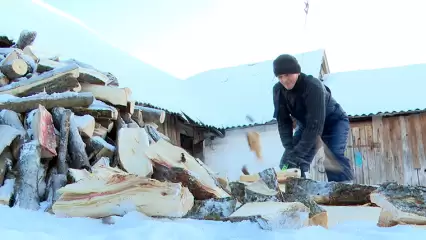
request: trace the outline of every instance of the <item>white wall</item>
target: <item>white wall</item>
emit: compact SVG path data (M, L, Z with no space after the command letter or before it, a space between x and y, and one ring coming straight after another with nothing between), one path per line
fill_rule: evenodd
M279 170L279 163L284 150L278 133L277 124L268 124L270 125L265 125L246 128L227 130L225 138L216 138L213 140L206 140L205 143L204 154L205 158L204 162L213 170L227 176L230 181L238 180L241 174L242 174L241 169L245 163L250 173L256 173L270 167L273 167ZM248 145L246 134L250 131L257 131L260 135L262 149L263 161L258 161L254 152L251 152ZM324 180L325 174L318 171L322 166L323 153L320 150L311 167L311 178L318 180Z

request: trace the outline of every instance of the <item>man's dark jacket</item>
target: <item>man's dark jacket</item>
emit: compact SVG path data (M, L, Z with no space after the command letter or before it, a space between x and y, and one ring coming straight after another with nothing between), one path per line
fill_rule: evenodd
M289 90L285 89L279 81L273 88L274 116L277 120L279 133L284 149L293 151L293 154L304 161L311 162L313 159L306 159L308 152L315 146L318 136L321 136L324 128L328 124L332 124L332 122L339 119L346 114L340 106L331 95L331 91L318 79L312 76L301 73L293 89ZM300 139L296 145L293 144L293 124L291 116L297 120L298 124L302 126L304 130Z

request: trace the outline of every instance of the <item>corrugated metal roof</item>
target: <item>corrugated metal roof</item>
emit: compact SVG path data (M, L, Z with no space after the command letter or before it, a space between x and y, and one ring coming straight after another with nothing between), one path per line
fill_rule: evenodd
M426 96L425 92L426 86L426 64L417 64L397 67L366 70L353 71L327 74L323 79L325 84L331 89L333 97L339 102L350 117L370 116L380 114L388 115L413 112L426 110Z
M262 124L271 121L273 116L272 87L279 80L273 75L272 64L273 60L269 60L262 62L212 70L201 73L191 77L184 81L191 90L190 96L192 100L192 104L185 104L183 111L190 116L193 120L205 125L223 128L242 126L251 124L246 119L246 115L252 116L254 120L253 124ZM294 54L301 66L304 73L319 77L324 50L323 49L299 54Z

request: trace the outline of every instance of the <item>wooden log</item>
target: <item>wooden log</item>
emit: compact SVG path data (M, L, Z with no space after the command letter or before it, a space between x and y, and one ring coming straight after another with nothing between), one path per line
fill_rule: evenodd
M58 191L60 188L64 187L67 183L67 175L65 174L59 174L56 167L53 167L51 171L50 171L48 183L47 187L48 191L47 201L49 204L49 209L53 204L54 202L58 200L61 195Z
M290 189L293 189L297 186L305 190L318 204L327 205L361 205L365 204L370 203L370 198L369 200L370 193L374 191L378 187L374 186L356 184L352 184L336 182L322 182L309 179L295 178L287 178L284 182L286 186L286 190L293 191Z
M249 184L242 182L235 181L229 183L229 186L231 190L231 196L238 200L241 203L245 203L245 196L246 186Z
M2 136L0 139L0 154L6 147L11 146L11 145L13 141L21 136L22 132L15 128L8 125L0 125L0 131L2 135Z
M55 127L59 130L59 142L57 162L57 174L63 175L67 173L68 171L67 155L68 151L70 126L70 121L72 113L71 110L59 107L52 109L52 115L54 122Z
M152 122L156 123L156 124L160 123L160 124L164 123L166 114L167 113L163 110L156 109L142 106L135 106L135 110L138 110L142 112L143 121L147 123Z
M19 131L20 133L19 137L15 138L10 145L13 157L17 160L19 157L20 149L24 142L25 142L26 132L26 131L23 126L21 118L21 115L13 111L5 109L0 111L0 125L8 125Z
M4 177L4 181L0 187L0 205L4 205L11 206L12 198L12 197L14 193L15 179L16 179L15 175L12 170L13 160L10 155L10 150L8 155L7 150L5 150L1 155L0 153L1 162L5 162L6 164L6 171Z
M99 137L93 137L85 140L86 148L85 147L91 166L95 165L100 159L104 157L111 158L113 157L115 151L115 147L105 141L103 138Z
M67 64L62 63L64 62L60 62L48 59L40 59L39 63L38 61L36 72L39 73L43 73L49 71L50 71L56 68L60 68L66 66Z
M245 204L242 206L228 217L223 219L225 221L238 222L247 220L258 223L259 227L265 230L292 229L299 229L308 226L309 222L308 218L309 210L306 206L298 202L254 202Z
M0 185L1 187L4 183L5 178L8 170L8 167L13 165L13 156L11 151L9 147L6 147L2 152L0 155Z
M30 45L32 45L35 40L36 36L37 38L37 33L38 32L34 31L23 30L20 34L20 35L16 44L16 48L21 49L21 50Z
M94 98L91 93L83 93L67 92L62 93L55 93L51 94L41 93L27 97L17 98L12 98L6 101L0 103L0 109L8 109L14 111L18 113L24 113L32 110L38 107L38 105L43 105L47 109L51 109L55 107L73 108L78 106L87 107L93 102Z
M22 59L15 59L11 61L3 63L0 67L0 71L10 80L13 80L21 77L25 75L28 71L28 64Z
M222 218L229 217L236 209L237 200L230 198L222 198L219 199L195 200L193 208L184 217L188 218L204 220L219 220Z
M28 56L32 58L35 63L39 63L40 60L36 55L33 50L32 46L27 46L23 49L23 53ZM33 69L36 70L37 70L37 68Z
M118 110L115 108L106 104L103 102L98 100L94 100L90 106L74 107L70 108L74 113L75 114L79 116L90 115L97 119L117 120L118 114Z
M85 83L99 85L104 86L111 80L105 74L95 69L94 69L83 67L80 66L79 71L80 71L80 75L78 79L80 83Z
M20 81L0 88L0 92L4 94L10 94L16 96L25 96L41 92L51 93L58 92L63 92L72 90L80 85L76 79L79 75L78 66L74 65L66 65L66 66L56 69L53 71L49 71L31 78Z
M79 116L75 115L74 118L76 122L77 126L78 129L81 135L81 136L91 138L93 135L95 127L95 119L91 115L87 115Z
M2 73L0 71L0 87L2 87L9 84L10 80Z
M91 171L91 166L89 160L89 159L85 150L85 144L80 134L76 123L74 118L74 114L71 114L70 120L69 135L69 140L68 151L71 157L70 167L72 168L81 169L83 168L89 170L87 171Z
M100 137L104 139L105 139L108 133L108 129L101 125L100 123L96 122L95 123L95 128L93 133L93 137L98 136L96 137Z
M140 109L134 109L134 112L131 117L140 127L144 127L144 123L143 119L142 112Z
M115 106L121 106L125 108L127 107L127 103L129 98L128 93L125 88L121 88L105 86L98 85L92 84L82 83L81 86L82 87L81 92L91 92L94 96L97 99L111 104Z
M81 217L102 218L116 215L121 216L125 215L129 209L125 206L130 206L134 209L148 216L163 217L183 217L193 206L194 198L187 188L180 183L161 182L156 180L123 173L118 173L110 176L102 177L86 177L75 183L67 185L57 191L63 195L54 203L52 209L55 215L71 217Z
M27 129L31 129L28 131L29 139L37 141L40 146L40 158L51 158L57 155L56 148L57 146L55 130L51 114L41 105L39 105L38 108L33 110L29 112L25 121Z
M149 142L147 134L144 128L121 128L118 133L117 148L117 154L118 152L120 166L129 173L135 174L140 176L149 177L153 174L153 167L151 162L149 158L144 155L145 151L149 146Z
M126 124L128 128L139 128L140 126L131 118L131 114L129 113L124 113L122 114L121 115L121 116L123 120Z
M150 145L145 151L146 156L154 163L155 170L152 177L161 181L180 182L185 186L187 186L194 196L196 200L205 200L211 198L220 198L231 197L228 193L220 187L216 185L216 181L210 175L207 170L200 165L194 158L183 149L172 144L164 140L160 139L159 141Z
M426 225L426 187L422 186L406 186L398 184L394 182L387 182L383 184L370 194L371 201L382 208L377 226L385 227L389 227L397 225L404 225L408 224L415 225Z
M291 177L295 178L299 178L301 177L301 173L300 169L294 168L290 168L292 169L287 169L283 171L280 171L276 172L277 176L278 183L283 183L285 182L287 178ZM259 174L253 174L249 175L241 175L239 181L244 182L255 182L259 180L260 179Z
M39 185L40 177L44 182L43 173L45 170L40 161L40 155L41 151L40 147L36 141L25 142L22 147L20 157L17 164L17 170L18 174L16 178L14 201L14 206L16 206L25 209L34 210L38 210L40 207L40 202Z

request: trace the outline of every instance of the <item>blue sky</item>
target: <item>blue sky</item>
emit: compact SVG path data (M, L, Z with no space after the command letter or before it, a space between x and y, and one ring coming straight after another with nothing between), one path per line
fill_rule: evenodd
M426 36L421 30L426 20L423 10L426 6L426 1L418 0L310 0L310 10L306 27L304 27L304 0L154 0L44 0L49 4L76 17L111 43L136 56L140 59L180 78L185 78L202 71L217 68L272 59L281 53L286 52L292 53L321 48L325 48L332 72L393 66L426 62Z

